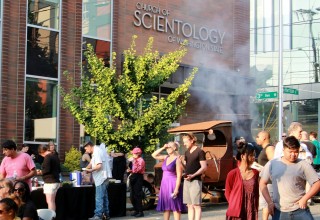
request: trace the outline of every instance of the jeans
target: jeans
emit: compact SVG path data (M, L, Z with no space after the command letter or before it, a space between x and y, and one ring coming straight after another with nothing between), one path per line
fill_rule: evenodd
M95 216L103 217L101 216L104 214L107 216L109 216L109 208L108 193L107 189L108 190L109 181L108 179L104 181L102 185L96 186L95 201L96 205L94 213Z
M309 208L305 208L307 209L298 209L294 211L288 212L281 212L280 210L276 209L275 208L274 215L272 218L272 220L314 220L314 219L311 213Z

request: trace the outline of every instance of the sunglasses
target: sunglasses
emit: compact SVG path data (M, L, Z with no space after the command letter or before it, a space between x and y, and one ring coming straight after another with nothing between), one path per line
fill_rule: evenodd
M18 188L13 190L16 192L16 191L20 192L24 192L26 190L23 188Z

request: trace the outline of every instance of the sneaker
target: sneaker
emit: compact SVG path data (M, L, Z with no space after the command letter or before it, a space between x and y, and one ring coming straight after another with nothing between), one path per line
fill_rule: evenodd
M142 212L137 212L139 213L134 216L136 217L144 217L144 213Z
M102 219L103 220L110 220L111 219L109 215L107 215L103 214Z
M131 216L135 216L140 212L135 211L131 214Z
M90 218L87 219L90 220L102 220L102 218L98 216L94 216Z

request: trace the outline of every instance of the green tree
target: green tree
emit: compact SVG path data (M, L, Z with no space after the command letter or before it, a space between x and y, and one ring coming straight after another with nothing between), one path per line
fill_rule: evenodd
M78 150L77 150L73 145L67 153L66 151L64 166L65 167L71 172L75 171L79 171L80 170L80 166L81 152Z
M147 153L153 152L157 144L167 135L166 131L172 123L180 117L185 107L189 95L188 90L197 71L196 67L181 85L165 98L158 99L153 95L150 101L145 99L172 75L177 69L182 59L187 51L183 44L178 50L160 56L159 51L153 51L153 37L149 39L142 55L138 55L135 49L135 42L136 36L133 36L130 48L124 52L124 60L122 68L122 74L118 75L116 72L115 59L115 54L113 54L111 67L105 67L103 60L98 58L94 52L92 46L88 45L88 49L85 54L88 62L86 67L89 74L83 74L80 86L76 86L71 76L67 73L68 79L73 86L70 91L61 90L64 97L64 105L76 119L80 123L84 125L87 133L104 143L111 149L121 152L127 152L137 145L142 148Z

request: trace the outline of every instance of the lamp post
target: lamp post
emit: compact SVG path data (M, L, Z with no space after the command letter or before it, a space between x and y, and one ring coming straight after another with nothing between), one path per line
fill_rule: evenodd
M279 47L278 57L279 61L278 70L278 95L279 99L278 104L278 135L279 141L281 140L283 129L283 1L281 0L279 0Z

